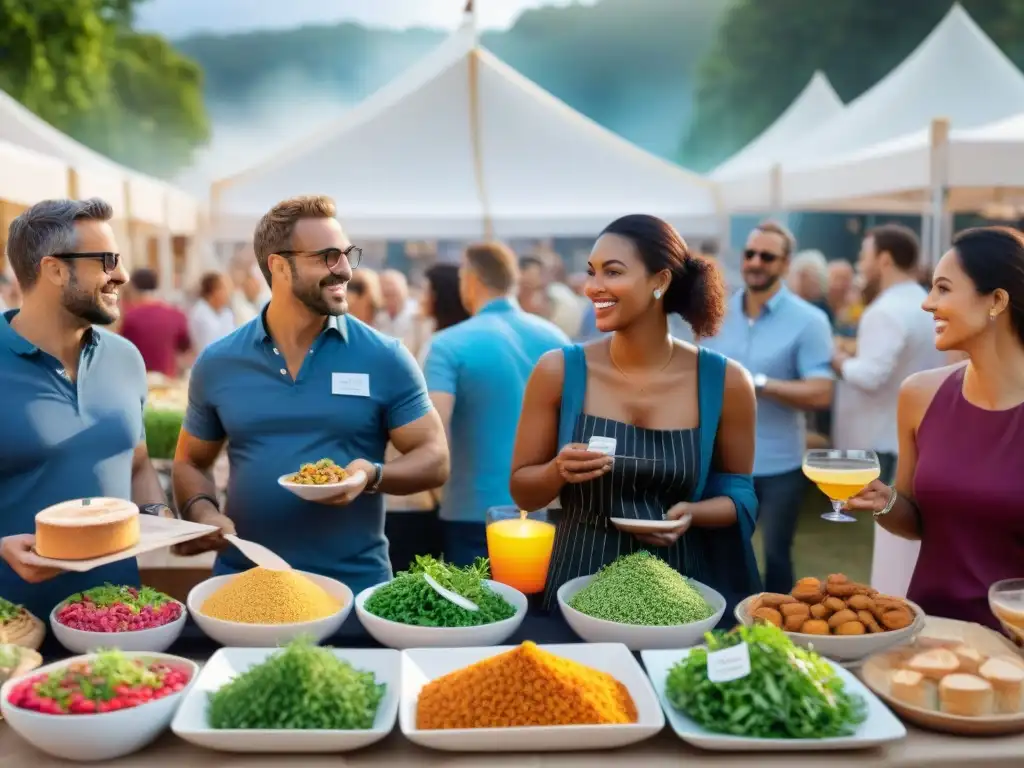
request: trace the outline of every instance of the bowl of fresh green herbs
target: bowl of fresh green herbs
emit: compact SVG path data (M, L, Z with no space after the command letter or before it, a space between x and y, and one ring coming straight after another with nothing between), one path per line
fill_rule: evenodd
M363 590L355 599L355 611L366 631L382 645L397 649L432 647L471 647L497 645L508 639L521 625L527 609L527 597L516 589L491 580L488 561L481 558L469 566L460 568L429 556L417 556L407 571L400 572L391 580ZM428 575L440 586L475 604L479 610L471 611L444 597L425 579Z
M558 589L557 598L563 617L576 634L584 641L598 643L623 643L631 650L678 648L695 645L722 620L726 607L725 598L711 587L683 576L666 563L644 550L620 557L594 574L570 580Z

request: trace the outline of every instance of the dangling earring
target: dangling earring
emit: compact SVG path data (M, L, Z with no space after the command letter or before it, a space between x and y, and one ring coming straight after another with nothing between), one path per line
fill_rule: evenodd
M997 315L997 313L993 312L991 313L990 314L990 321L994 321L996 319Z
M659 289L655 289L653 293L654 297L656 300L660 300L662 296L662 291L659 287Z

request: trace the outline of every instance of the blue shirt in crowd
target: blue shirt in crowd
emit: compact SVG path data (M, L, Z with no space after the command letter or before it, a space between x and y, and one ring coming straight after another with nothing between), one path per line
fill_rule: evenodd
M4 406L0 414L0 537L35 532L34 515L48 506L72 499L91 497L131 498L133 453L144 438L143 410L148 391L144 361L135 346L118 335L96 328L85 331L76 380L69 380L60 361L27 341L9 325L18 310L5 312L0 320L0 386ZM0 560L0 596L25 607L45 622L54 606L72 594L105 583L138 585L139 577L136 559L131 558L83 573L66 572L47 582L26 584L6 563Z
M383 495L363 493L347 506L337 507L305 501L277 485L279 476L299 469L302 464L328 457L343 467L357 458L382 463L390 432L425 416L432 409L419 367L400 341L382 335L353 317L332 317L314 343L295 381L265 326L265 312L206 349L194 365L189 386L189 403L183 427L194 437L209 441L227 440L230 469L226 514L233 520L239 536L268 546L296 568L339 579L355 592L391 578L387 541L384 534L385 507ZM253 565L232 547L218 555L215 574L239 572Z
M488 507L513 504L509 490L513 448L527 380L540 357L546 352L569 344L569 339L558 327L546 320L523 311L513 299L501 298L489 302L473 317L438 333L433 337L425 367L428 391L454 395L454 405L450 427L451 473L441 505L440 516L443 520L484 523Z
M816 378L834 378L831 366L833 343L829 322L824 312L795 295L784 284L765 306L760 317L751 320L744 312L744 292L738 291L730 299L724 325L715 337L700 340L702 344L737 361L754 375L763 374L769 378L783 381ZM806 445L805 413L765 397L758 397L754 476L766 476L780 474L801 467Z

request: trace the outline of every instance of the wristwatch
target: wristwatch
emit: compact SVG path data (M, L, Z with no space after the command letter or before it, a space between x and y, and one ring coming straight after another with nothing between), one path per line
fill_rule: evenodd
M377 493L381 484L383 477L383 465L374 461L373 465L375 472L374 476L370 479L366 488L366 492L372 494Z
M176 517L172 509L167 504L159 503L153 503L149 504L138 505L140 513L158 517L166 516L165 511L171 513L169 517Z
M873 517L876 519L886 515L890 513L894 507L898 499L898 492L894 486L891 490L890 496L885 506L880 510L873 513Z
M759 373L753 376L753 381L756 392L760 392L767 385L768 377L763 373Z

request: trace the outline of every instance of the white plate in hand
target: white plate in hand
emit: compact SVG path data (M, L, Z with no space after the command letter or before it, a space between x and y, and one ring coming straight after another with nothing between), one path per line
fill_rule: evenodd
M243 753L333 753L353 750L370 745L386 737L392 730L396 721L400 692L400 652L387 649L331 649L336 657L349 663L357 670L373 672L377 683L384 683L386 688L371 728L365 730L215 729L210 726L207 716L209 694L218 690L236 676L263 662L280 648L222 648L216 652L202 668L195 682L182 702L171 724L171 730L182 739L196 745L219 751Z
M299 497L308 501L319 502L327 500L339 495L346 490L366 481L366 476L364 472L358 471L353 473L340 482L321 485L296 483L288 481L298 472L291 472L281 476L278 480L279 485Z
M638 721L632 724L614 725L585 725L447 729L429 730L416 728L418 698L421 690L430 681L475 663L513 649L517 646L414 649L402 651L402 685L399 719L400 729L407 739L419 745L438 750L468 752L532 752L598 750L615 748L643 741L662 731L665 719L649 681L630 651L622 644L589 644L576 643L537 646L555 655L572 660L611 675L627 688L637 708Z
M864 749L903 739L907 734L905 727L875 695L856 677L846 669L833 665L848 692L863 698L866 704L867 718L851 736L817 739L753 738L709 731L682 712L676 710L666 697L665 686L669 671L677 662L685 658L692 649L677 650L641 650L641 658L671 727L680 739L699 748L716 751L770 752L787 751L826 751Z
M610 518L610 522L621 531L629 533L670 533L688 524L690 520L689 515L682 518L674 520L655 520L637 519L616 517Z

